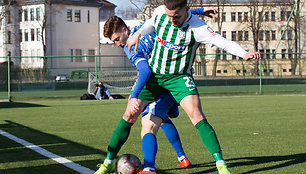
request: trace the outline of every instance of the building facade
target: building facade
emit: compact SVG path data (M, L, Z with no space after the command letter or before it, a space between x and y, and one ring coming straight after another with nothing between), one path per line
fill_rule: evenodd
M271 76L301 75L306 73L306 67L305 62L306 54L299 55L290 53L299 52L305 52L306 45L305 42L305 33L304 29L306 24L305 10L305 0L301 0L299 8L300 19L297 26L297 21L295 1L284 0L268 1L257 0L253 2L242 0L238 1L234 0L223 0L218 5L216 1L206 1L202 3L196 1L190 5L191 8L208 7L212 7L218 10L219 14L219 19L212 19L205 17L203 19L213 30L229 40L235 41L247 51L261 51L263 59L261 66L251 61L250 62L240 61L243 59L229 54L216 48L205 45L200 45L197 51L198 54L194 66L196 77L219 76L237 77L242 76L257 76L260 68L262 69L262 73ZM147 14L154 11L146 6L143 11ZM291 12L295 5L295 11ZM290 21L288 22L289 17Z
M81 55L100 55L99 42L100 34L99 25L99 21L114 14L115 5L107 1L101 0L46 0L28 1L24 1L13 1L0 4L4 7L2 13L5 14L1 22L0 39L0 62L4 62L8 59L4 56L22 56L22 58L11 58L15 65L20 65L21 68L41 68L46 67L51 70L54 69L55 73L66 73L70 68L87 67L94 64L94 57L87 57L84 59L80 57L70 57ZM39 56L49 56L53 58L42 58ZM56 58L53 56L65 56L67 57Z

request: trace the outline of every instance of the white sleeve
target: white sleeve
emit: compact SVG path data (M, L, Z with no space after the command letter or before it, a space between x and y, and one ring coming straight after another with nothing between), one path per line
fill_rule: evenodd
M139 32L141 35L142 36L149 34L155 31L153 20L155 19L151 18L145 22L139 29L137 32Z
M243 58L244 54L248 53L239 45L236 42L230 41L226 39L219 34L214 32L208 25L204 25L200 27L199 27L194 30L196 41L201 43L210 45L211 46L215 46L229 53Z
M154 22L155 19L158 13L164 10L164 6L160 6L155 9L153 14L151 18L144 23L143 26L136 32L139 32L141 35L142 36L149 34L155 31Z

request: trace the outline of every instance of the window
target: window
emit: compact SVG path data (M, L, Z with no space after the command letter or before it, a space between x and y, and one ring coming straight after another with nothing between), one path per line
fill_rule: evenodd
M34 8L31 8L30 11L30 20L33 21L34 21Z
M28 41L28 30L26 29L24 29L24 41Z
M282 40L286 40L286 34L284 30L281 30L281 36L282 36ZM284 34L283 34L284 33ZM283 35L283 36L282 35Z
M222 31L222 35L225 39L226 37L226 31Z
M266 59L270 59L270 49L267 49L266 51L267 55L266 53Z
M75 49L75 55L79 57L75 57L75 62L82 62L82 57L80 57L82 54L82 50L80 49Z
M81 22L81 11L79 10L75 10L74 19L75 17L75 22Z
M236 39L236 31L232 31L232 41L235 41Z
M73 56L74 54L73 49L70 49L70 54L71 56L70 61L73 62L74 57Z
M262 41L263 39L263 34L264 32L263 31L259 31L259 40Z
M67 21L70 22L72 21L72 9L67 9Z
M293 55L292 57L292 49L288 49L288 55L289 59L292 59Z
M242 31L238 31L238 40L241 41L243 40L243 32Z
M88 55L95 55L95 50L91 49L89 50L88 51ZM88 58L88 62L95 62L95 57L91 57L93 56L89 57Z
M227 60L226 50L225 52L223 49L223 54L222 58L223 60Z
M286 49L282 49L281 52L282 50L282 59L285 59L286 58L286 54L284 53L286 53Z
M40 8L36 8L36 20L39 21L40 19Z
M276 40L276 31L275 30L271 31L272 35L271 36L271 40Z
M271 13L271 21L275 21L276 19L275 12L273 10Z
M221 53L220 49L217 49L216 52L217 53L216 56L216 60L220 60L220 53Z
M248 12L244 12L244 21L247 22L248 20Z
M22 20L22 9L19 9L18 12L18 21L21 22Z
M226 20L226 12L223 12L222 15L222 21L225 22Z
M19 29L19 34L18 32L19 36L19 42L22 42L22 31L23 30Z
M232 56L232 60L236 60L237 58L237 56L233 55Z
M40 41L41 39L41 35L40 28L38 28L36 29L37 41Z
M11 44L11 31L7 31L7 43L10 44Z
M238 21L240 21L241 23L242 19L242 12L238 12Z
M33 29L31 29L31 41L34 41L35 39L35 30Z
M289 19L291 12L292 11L287 11L287 19Z
M272 57L272 59L275 59L276 58L276 54L273 53L275 53L275 49L272 49L272 54L273 52Z
M236 21L236 14L237 13L233 12L231 14L231 21Z
M285 11L281 11L281 21L285 21L286 20L285 17Z
M227 70L223 70L223 73L227 73Z
M270 39L270 31L265 31L266 41L269 41Z
M7 23L10 24L11 22L11 11L9 9L7 12Z
M87 18L88 23L90 23L90 11L88 9Z
M221 70L217 70L217 73L221 73Z
M249 40L249 35L248 31L244 31L244 40L247 41Z
M28 10L26 9L24 9L24 21L28 21Z
M265 12L265 21L269 21L269 12Z
M259 20L259 21L263 21L263 12L258 12Z
M287 36L288 40L292 40L292 30L287 30Z
M242 70L236 70L236 72L238 75L241 71Z

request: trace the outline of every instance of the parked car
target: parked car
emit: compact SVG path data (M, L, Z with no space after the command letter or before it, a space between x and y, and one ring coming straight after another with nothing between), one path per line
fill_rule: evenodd
M56 77L56 81L59 82L64 82L68 81L67 75L63 74L58 74Z

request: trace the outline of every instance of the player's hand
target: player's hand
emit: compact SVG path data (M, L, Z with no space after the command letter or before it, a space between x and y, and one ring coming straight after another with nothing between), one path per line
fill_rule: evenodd
M129 105L128 103L131 113L133 114L137 113L140 109L139 102L138 104L138 99L137 98L133 98L128 101Z
M216 9L212 8L204 8L204 16L206 16L210 18L214 18L212 17L217 18L218 18L218 11Z
M134 52L137 53L137 49L139 44L139 40L141 35L139 32L136 32L129 38L128 39L126 42L126 45L130 53L131 51L133 46L135 45Z
M261 55L260 52L254 52L252 53L247 53L244 55L244 59L248 61L248 60L253 59L257 60L261 59Z

